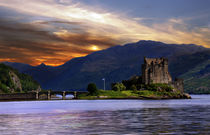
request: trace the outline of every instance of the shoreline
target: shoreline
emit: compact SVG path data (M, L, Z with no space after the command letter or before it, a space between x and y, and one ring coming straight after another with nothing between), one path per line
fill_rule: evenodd
M35 93L25 93L19 94L21 93L11 94L1 94L0 98L0 102L4 102L21 101L48 101L67 100L161 100L180 99L191 99L191 97L189 94L185 93L175 93L171 92L163 93L161 91L161 94L153 91L141 91L144 93L135 93L132 91L126 90L128 91L106 91L100 90L100 94L93 96L89 95L88 93L84 93L77 96L76 97L76 98L53 98L46 95L46 97L38 98L36 97Z
M73 100L165 100L178 99L176 100L181 99L192 99L191 96L187 98L185 97L180 98L176 97L146 97L140 96L142 97L136 97L128 98L130 97L126 98L89 98L75 99Z
M83 100L169 100L174 99L172 100L177 99L177 100L180 99L193 99L191 98L175 98L177 97L172 98L160 97L162 98L149 97L145 97L141 96L143 97L136 97L120 98L97 98L87 99L89 98L85 99L86 98L80 99L64 99L66 100L61 99L57 99L43 100L32 100L34 99L30 100L18 99L17 100L15 99L9 100L11 99L5 100L0 100L0 102L9 102L24 101L63 101L61 100L66 101L64 100L68 101Z

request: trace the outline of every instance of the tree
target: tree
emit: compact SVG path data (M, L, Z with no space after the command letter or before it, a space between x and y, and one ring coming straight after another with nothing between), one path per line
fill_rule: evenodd
M137 89L136 85L133 84L130 89L136 91L134 90L138 90Z
M154 84L146 85L146 89L148 90L157 91L164 91L169 92L173 91L173 88L167 84L161 83L158 83Z
M126 89L126 87L122 84L124 83L117 83L112 86L112 90L117 91L127 90Z
M89 85L88 83L87 91L88 91L90 95L98 95L98 90L95 83L90 83Z
M1 84L0 85L0 89L2 92L3 93L9 93L14 92L11 90L15 90L15 92L21 92L21 89L16 87L17 84L12 80L12 76L16 75L17 77L20 81L22 88L23 91L25 92L38 89L40 85L34 80L33 79L31 76L21 73L11 67L7 66L3 64L0 64L0 80ZM11 74L12 73L14 74Z

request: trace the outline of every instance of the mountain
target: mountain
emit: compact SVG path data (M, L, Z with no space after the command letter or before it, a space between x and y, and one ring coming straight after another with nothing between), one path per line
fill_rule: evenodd
M171 63L169 68L171 69L172 75L177 76L184 79L185 89L186 92L191 93L199 94L202 93L210 93L210 51L201 51L203 52L199 52L188 55L182 55L178 57L173 61L170 61L173 63Z
M169 69L173 77L183 75L203 62L209 59L200 57L195 53L202 53L209 50L209 49L199 46L191 44L189 45L166 44L161 42L149 41L139 41L139 42L127 44L122 46L115 46L101 51L95 52L84 57L76 58L69 61L62 65L57 67L53 67L47 66L43 64L35 67L27 65L20 66L20 63L6 63L9 65L17 69L22 72L30 75L41 84L42 87L46 89L61 90L85 90L87 85L92 82L96 83L99 88L103 89L103 83L102 78L106 78L106 88L110 89L110 84L113 82L118 82L129 78L134 75L141 75L141 65L143 62L143 57L165 57L169 58ZM197 61L195 62L190 59L184 59L189 57ZM193 57L198 57L198 58L194 59Z
M0 93L8 93L21 92L25 92L38 89L40 88L40 85L34 80L33 80L31 76L21 73L20 73L16 70L11 67L7 66L3 64L0 64Z

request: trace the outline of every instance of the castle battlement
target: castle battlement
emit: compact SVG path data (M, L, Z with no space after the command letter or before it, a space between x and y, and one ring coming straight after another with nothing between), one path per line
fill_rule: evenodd
M167 64L168 64L168 59L161 57L163 58L146 58L145 56L144 61L144 63L148 64L146 65L159 64L164 64L162 65Z

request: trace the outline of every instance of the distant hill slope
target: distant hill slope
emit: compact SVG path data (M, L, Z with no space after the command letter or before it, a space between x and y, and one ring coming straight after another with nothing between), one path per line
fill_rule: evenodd
M138 41L140 42L127 44L123 46L117 46L106 49L101 51L95 52L85 57L76 58L71 60L60 66L56 67L51 67L43 65L38 66L34 67L27 65L25 67L21 67L18 63L7 63L20 71L31 75L40 83L43 88L47 89L66 90L70 89L77 90L85 90L88 83L92 82L96 83L99 88L103 89L103 83L102 78L106 78L106 87L110 89L110 84L113 82L118 82L122 80L127 79L134 75L141 75L141 65L143 62L143 57L165 57L169 58L170 64L170 71L173 77L180 76L194 68L202 62L209 58L197 58L198 63L194 62L186 61L183 55L189 56L193 56L194 53L201 53L201 54L205 51L210 50L203 47L195 45L186 45L166 44L161 42L149 41ZM173 64L181 62L179 64Z
M170 65L170 69L173 71L174 75L179 75L179 77L184 79L185 87L185 91L191 93L198 93L196 94L203 93L210 93L210 51L202 51L204 52L200 52L189 55L184 55L177 57L175 61L172 61L172 64Z
M189 92L190 93L198 93L196 94L205 93L209 93L210 95L210 60L203 62L202 64L198 65L190 71L189 71L186 73L180 76L181 77L185 79L185 90Z
M38 89L40 87L38 83L32 79L32 77L28 75L20 73L16 70L10 67L3 64L0 64L0 93L8 93L21 92L25 92Z

